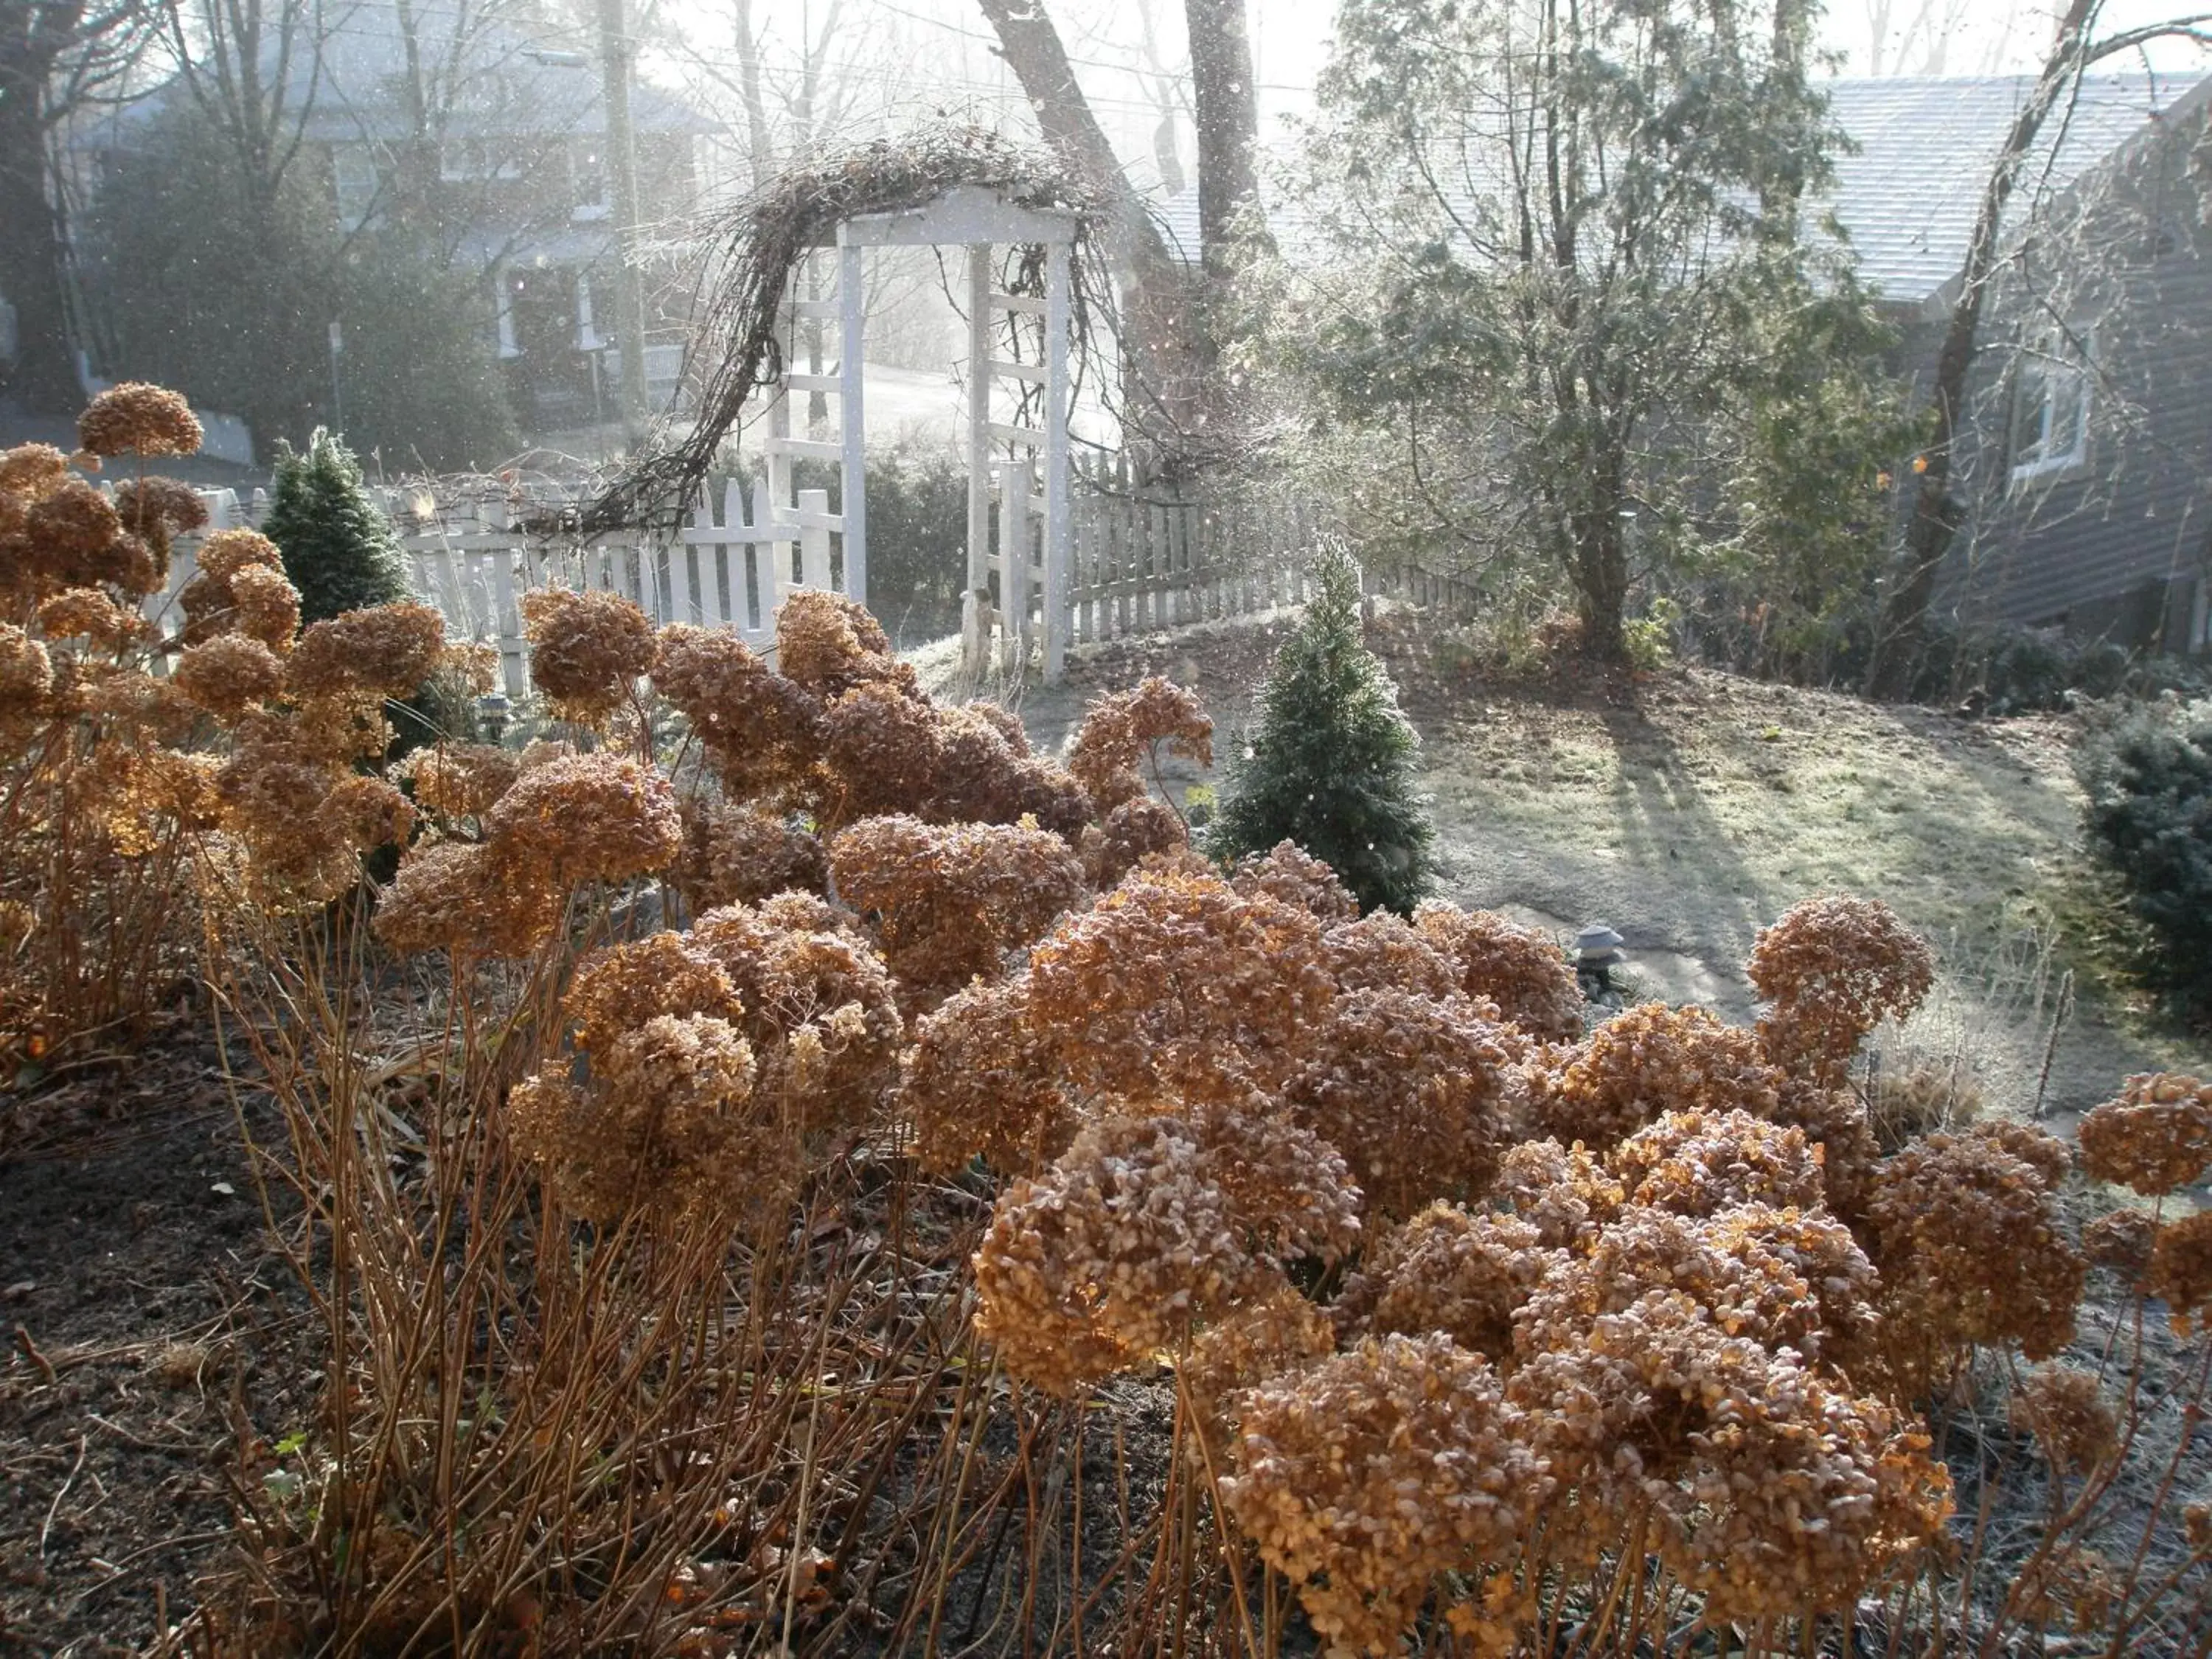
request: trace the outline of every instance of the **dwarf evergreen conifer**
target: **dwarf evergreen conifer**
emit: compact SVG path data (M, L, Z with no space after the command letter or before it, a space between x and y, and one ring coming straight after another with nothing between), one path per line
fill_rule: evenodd
M339 438L319 427L302 452L284 451L276 462L272 501L262 530L281 551L287 574L300 592L303 624L410 597L399 544L389 520L367 493L358 463Z
M1311 567L1318 589L1294 635L1282 647L1261 690L1259 727L1231 762L1229 794L1209 835L1208 849L1223 860L1268 849L1286 838L1329 865L1365 908L1408 912L1431 890L1433 830L1415 793L1414 756L1419 743L1382 665L1361 642L1359 568L1346 552L1327 549Z

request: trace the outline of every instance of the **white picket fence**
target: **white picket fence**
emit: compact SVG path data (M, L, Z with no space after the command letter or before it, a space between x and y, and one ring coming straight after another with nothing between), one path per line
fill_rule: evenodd
M799 490L795 507L778 516L765 479L753 485L750 514L744 484L732 478L722 493L720 516L703 500L675 536L577 544L532 535L517 525L518 506L504 499L483 499L422 521L406 491L378 491L398 527L415 591L445 615L449 637L495 642L500 652L505 691L518 700L529 690L528 657L518 603L523 594L547 586L617 592L637 603L658 624L681 622L735 631L757 651L773 647L776 613L788 593L804 587L843 591L831 537L837 522L823 489ZM268 508L264 490L242 501L233 489L202 492L210 514L208 531L259 525ZM149 602L149 610L169 607L196 571L199 536L179 538L167 592Z

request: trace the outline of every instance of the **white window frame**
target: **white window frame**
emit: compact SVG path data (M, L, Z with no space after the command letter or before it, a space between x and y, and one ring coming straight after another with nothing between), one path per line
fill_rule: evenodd
M2015 440L2025 424L2022 416L2033 407L2038 435L2033 442L2014 449L2009 478L2015 486L2070 471L2087 464L2092 410L2094 337L2090 331L2048 333L2029 348L2017 372L2010 432ZM2053 422L2069 399L2074 410L2069 440L2062 449L2052 450Z
M507 182L521 177L520 162L510 156L495 163L490 159L495 149L492 143L481 137L447 142L440 145L440 174L441 182L454 183L488 180Z

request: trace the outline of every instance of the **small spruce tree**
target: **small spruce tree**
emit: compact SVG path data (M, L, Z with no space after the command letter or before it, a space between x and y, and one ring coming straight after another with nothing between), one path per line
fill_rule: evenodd
M356 460L338 437L319 427L301 453L284 447L276 464L273 495L262 530L280 550L287 574L301 594L303 624L410 597L399 544L390 521L369 496Z
M1419 743L1382 665L1361 642L1359 570L1347 552L1329 548L1316 556L1311 570L1318 589L1294 635L1280 649L1260 691L1258 729L1231 758L1228 795L1208 836L1208 849L1222 860L1267 850L1285 838L1329 865L1369 911L1380 907L1406 914L1431 890L1432 828L1416 795L1413 759Z

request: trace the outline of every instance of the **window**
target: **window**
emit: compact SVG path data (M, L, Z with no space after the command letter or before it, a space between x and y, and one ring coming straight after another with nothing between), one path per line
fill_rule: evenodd
M520 161L480 138L448 143L440 148L441 180L450 183L483 180L511 181L521 176Z
M608 180L597 138L580 142L572 151L571 172L574 190L570 217L576 222L595 222L609 217Z
M361 228L373 213L380 188L380 178L371 148L365 143L342 143L332 146L331 157L337 213L342 228L349 231Z
M2060 473L2082 465L2087 460L2090 404L2090 382L2086 337L2071 334L2047 336L2025 354L2018 368L2012 429L2011 478L2015 483Z

